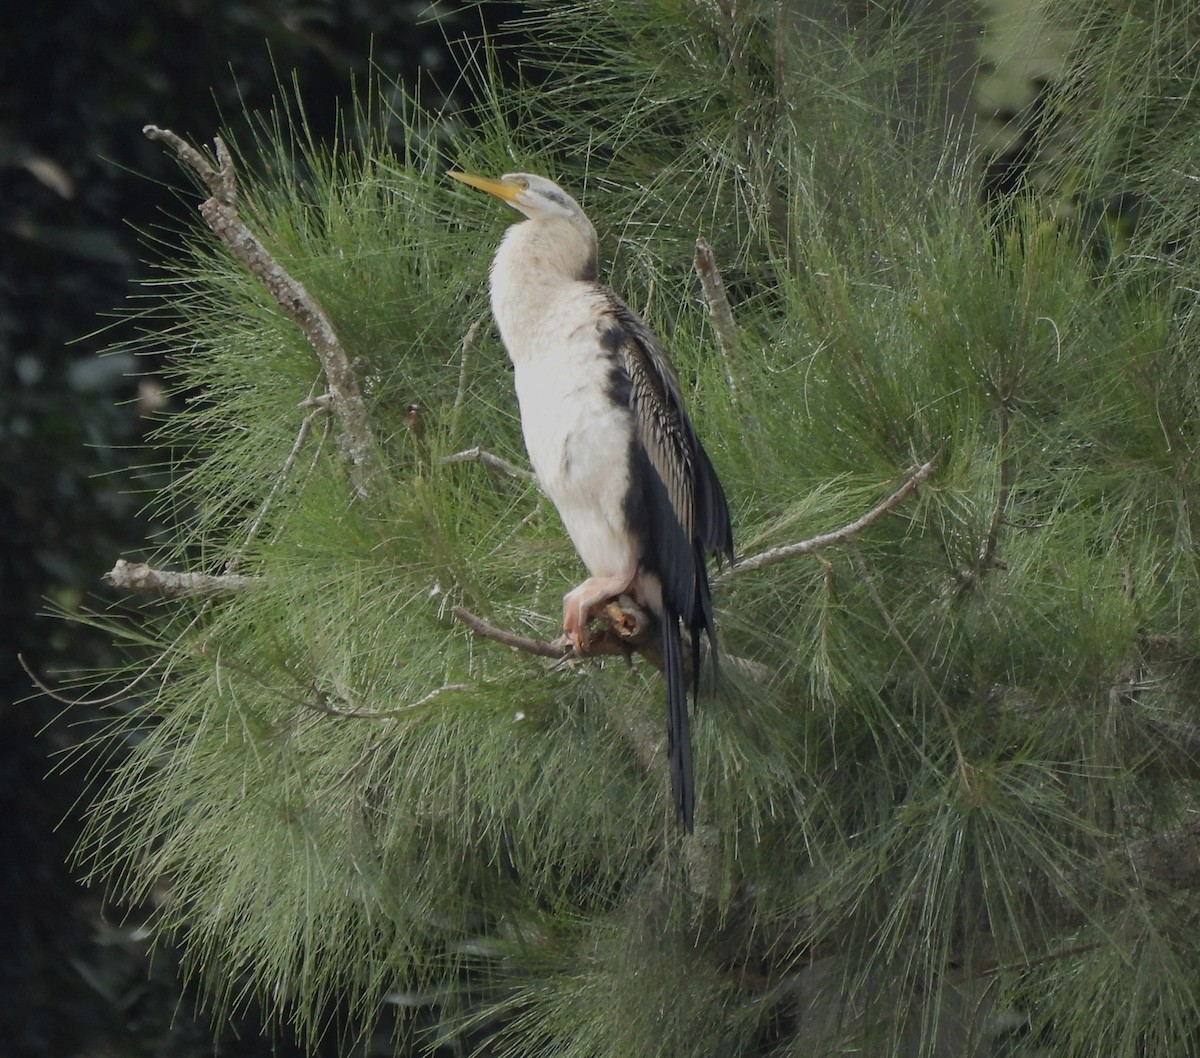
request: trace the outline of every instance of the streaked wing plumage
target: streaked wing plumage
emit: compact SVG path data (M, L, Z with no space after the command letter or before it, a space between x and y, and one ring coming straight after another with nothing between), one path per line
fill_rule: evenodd
M635 414L639 436L651 467L661 481L681 539L702 553L733 559L732 533L727 502L712 464L696 436L684 408L678 376L669 357L645 323L615 296L608 292L609 310L614 325L612 342L629 377L631 406ZM656 524L657 531L669 528Z
M690 630L693 688L699 685L702 632L708 635L715 667L716 649L706 564L707 553L733 558L732 536L727 502L717 476L685 413L677 372L649 328L614 295L609 295L609 320L605 323L603 343L615 358L615 368L628 387L624 394L635 420L634 480L638 488L628 499L626 513L632 528L642 537L643 567L660 580L662 591L662 644L668 695L668 754L677 814L687 830L691 830L694 806L691 742L680 627L680 620Z

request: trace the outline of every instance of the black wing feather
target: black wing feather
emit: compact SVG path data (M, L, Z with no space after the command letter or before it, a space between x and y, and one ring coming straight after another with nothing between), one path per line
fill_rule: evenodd
M633 487L625 515L641 542L643 567L660 577L663 596L662 630L664 665L668 695L668 747L673 795L679 820L689 833L693 829L694 781L680 621L689 629L693 666L693 695L698 691L703 631L709 639L715 671L717 653L706 562L708 554L733 559L732 531L727 501L718 477L685 412L678 378L670 359L647 326L614 295L608 294L610 312L601 341L613 358L615 381L609 392L629 402L637 426L631 461Z

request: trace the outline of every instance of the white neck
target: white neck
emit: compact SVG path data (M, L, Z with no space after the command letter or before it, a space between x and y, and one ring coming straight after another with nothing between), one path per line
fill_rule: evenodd
M571 219L554 217L525 220L510 227L505 234L494 258L490 276L490 291L493 313L510 357L517 362L535 353L536 332L549 314L561 311L563 292L580 282L594 282L596 277L597 242L594 230L586 218L580 218L586 227Z

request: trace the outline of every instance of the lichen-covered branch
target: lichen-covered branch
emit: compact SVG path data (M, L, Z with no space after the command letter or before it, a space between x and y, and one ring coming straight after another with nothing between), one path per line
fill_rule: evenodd
M199 206L202 217L238 261L245 265L267 288L287 315L297 324L317 356L323 371L332 411L339 426L338 437L340 450L350 467L355 492L364 497L370 494L380 463L358 382L349 360L327 315L305 287L281 266L242 219L238 211L236 178L231 155L220 137L214 139L218 168L214 168L205 156L172 131L148 124L142 130L148 138L166 143L205 183L212 195Z
M232 573L217 575L156 569L147 564L118 559L112 570L104 575L103 581L114 588L171 598L188 597L212 598L232 594L249 586L256 578Z

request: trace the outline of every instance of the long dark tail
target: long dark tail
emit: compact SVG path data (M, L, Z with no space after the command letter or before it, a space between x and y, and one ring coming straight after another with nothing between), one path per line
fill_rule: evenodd
M668 608L661 620L663 654L668 700L668 755L672 792L679 822L690 835L694 829L694 810L695 796L691 738L679 616Z

